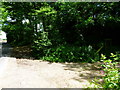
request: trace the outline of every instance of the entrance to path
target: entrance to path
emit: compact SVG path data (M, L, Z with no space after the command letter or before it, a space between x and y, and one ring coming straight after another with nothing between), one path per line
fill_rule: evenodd
M5 32L1 30L0 31L0 57L10 57L10 53L12 48L11 48L9 44L7 44L7 36Z

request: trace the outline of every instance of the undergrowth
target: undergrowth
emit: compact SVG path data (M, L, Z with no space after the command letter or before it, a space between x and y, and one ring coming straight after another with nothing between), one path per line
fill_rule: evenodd
M105 55L102 54L101 57L101 61L105 64L102 64L103 69L102 73L103 71L104 77L103 77L101 82L99 82L101 81L96 79L91 82L91 84L94 84L94 88L109 88L120 89L120 80L118 79L120 79L119 75L120 75L119 71L120 69L120 65L119 67L120 63L119 64L120 59L119 54L115 54L111 53L111 55L109 59L107 59Z

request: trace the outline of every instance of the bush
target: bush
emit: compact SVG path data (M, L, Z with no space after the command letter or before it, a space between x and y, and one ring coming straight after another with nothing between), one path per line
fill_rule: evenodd
M29 26L29 24L22 24L24 25L19 24L16 22L8 22L10 23L6 23L9 25L4 25L2 26L2 30L6 32L7 34L7 42L13 46L22 46L31 44L33 41L33 34L32 30Z
M100 88L100 87L105 88L116 88L116 89L120 88L119 73L120 75L118 65L118 62L115 62L120 60L120 56L119 58L117 53L117 55L114 55L112 52L110 58L112 59L106 59L105 55L102 54L101 60L102 60L104 64L102 66L104 67L103 72L104 73L103 82L98 82L98 80L94 80L95 87Z
M37 36L34 41L34 43L32 47L33 51L33 54L35 58L40 59L46 60L52 62L93 62L99 60L99 56L97 52L96 54L96 50L93 49L92 46L88 45L90 46L83 46L71 45L66 43L62 44L62 43L60 44L61 41L58 43L59 42L55 40L54 42L56 41L56 43L54 43L53 44L53 40L49 39L48 34L48 32L39 32Z
M44 51L46 51L46 49L47 49L52 45L49 39L48 38L48 33L46 32L40 32L38 36L36 37L32 46L33 52L33 56L36 58L40 58L46 54Z
M83 62L81 61L86 62L93 62L99 59L99 56L92 47L93 46L80 46L82 47L67 45L62 45L60 46L44 50L45 56L44 55L43 60L47 60L53 62Z

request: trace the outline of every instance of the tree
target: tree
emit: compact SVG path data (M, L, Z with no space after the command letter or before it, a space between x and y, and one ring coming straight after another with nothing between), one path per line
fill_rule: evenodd
M111 35L115 34L120 32L115 28L120 28L120 17L119 19L120 13L120 8L119 10L120 3L113 3L115 2L107 3L98 3L92 2L94 3L85 2L79 3L81 2L56 2L52 3L46 2L31 2L27 3L19 2L21 3L9 2L4 2L3 5L4 9L5 9L3 13L6 13L4 17L4 23L8 23L10 25L4 26L3 25L3 30L7 32L10 36L8 37L12 37L9 41L14 44L18 45L22 45L31 44L34 46L36 51L40 51L42 45L42 52L46 49L59 46L65 44L79 46L90 45L94 46L95 50L100 48L99 43L103 41L104 39L109 38L113 39L115 41L116 38ZM11 17L16 22L9 22L7 21L7 17ZM30 21L28 23L26 22L24 23L22 22L26 20ZM43 27L40 31L40 27L41 29L40 22ZM113 23L115 27L112 27ZM38 27L39 25L39 29L38 31Z

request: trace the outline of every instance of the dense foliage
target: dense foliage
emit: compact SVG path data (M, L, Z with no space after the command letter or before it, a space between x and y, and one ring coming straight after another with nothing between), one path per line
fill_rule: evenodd
M64 61L69 62L93 62L99 60L99 56L92 47L93 46L80 46L82 47L74 46L66 45L62 45L54 48L51 48L45 51L45 57L44 55L43 60L46 60L54 62L66 62Z
M2 3L0 3L0 30L1 30L2 18Z
M8 39L8 43L10 43L13 45L25 45L30 44L32 49L33 49L33 56L37 58L43 58L46 60L59 62L57 61L86 61L90 62L93 61L98 60L98 54L102 52L106 52L106 54L108 49L110 51L111 42L116 45L119 45L119 42L117 42L117 39L120 31L117 29L120 28L120 3L103 3L75 2L53 2L55 3L49 2L26 2L28 3L22 2L17 3L13 2L4 2L3 5L3 14L4 24L2 30L6 32L7 34ZM10 18L15 21L8 20L7 21L7 17L11 17ZM113 36L116 35L116 37Z
M120 62L120 54L115 54L111 53L110 59L106 59L106 56L102 54L101 61L105 64L102 64L103 68L103 75L104 73L103 81L101 82L98 80L94 80L94 82L95 86L93 87L100 88L112 88L119 89L120 87L120 82L119 78L120 72L119 73L120 68L119 63L120 65L119 60Z

